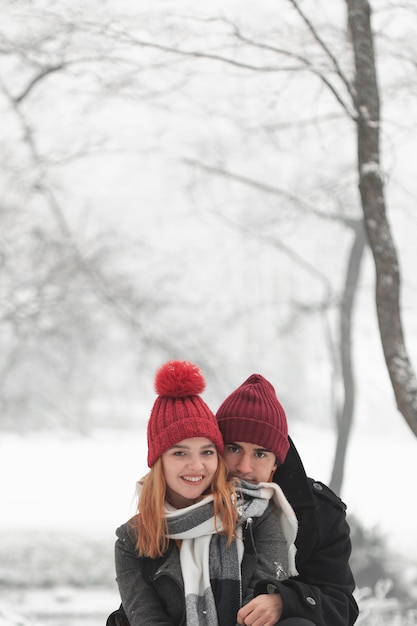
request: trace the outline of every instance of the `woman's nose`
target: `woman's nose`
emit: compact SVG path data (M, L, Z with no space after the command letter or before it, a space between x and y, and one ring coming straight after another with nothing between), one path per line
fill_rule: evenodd
M201 469L203 466L202 460L200 456L198 455L192 455L190 459L188 464L191 470L192 469Z

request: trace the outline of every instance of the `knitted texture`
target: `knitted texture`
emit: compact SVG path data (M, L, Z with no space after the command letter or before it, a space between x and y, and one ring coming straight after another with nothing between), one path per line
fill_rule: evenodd
M177 443L188 438L201 437L207 438L214 443L218 451L222 454L224 448L223 441L216 418L211 410L199 395L205 389L205 380L199 368L195 365L186 361L169 361L158 370L155 377L155 390L158 395L153 406L148 423L147 431L148 447L148 464L150 468L164 452Z
M289 448L287 419L284 409L278 400L273 385L262 376L258 374L253 374L233 392L229 395L219 408L216 415L223 438L226 443L237 442L244 442L253 444L274 452L280 465L284 462Z

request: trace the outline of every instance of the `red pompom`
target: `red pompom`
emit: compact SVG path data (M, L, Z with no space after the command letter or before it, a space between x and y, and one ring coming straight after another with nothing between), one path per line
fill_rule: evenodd
M205 380L198 366L186 361L178 361L174 360L166 363L156 373L154 385L156 393L161 396L176 397L184 397L201 394L205 387Z

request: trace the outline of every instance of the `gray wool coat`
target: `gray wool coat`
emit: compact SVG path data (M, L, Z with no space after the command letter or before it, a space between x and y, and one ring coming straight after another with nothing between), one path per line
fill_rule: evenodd
M167 551L161 558L137 557L135 532L127 522L117 529L116 533L118 538L115 546L115 557L117 581L123 606L131 626L186 626L184 591L178 548L175 542L171 540ZM279 523L279 511L271 501L262 517L250 519L246 522L243 531L245 549L241 567L242 577L242 605L246 604L256 595L267 592L274 593L277 582L288 577L288 550L287 543Z

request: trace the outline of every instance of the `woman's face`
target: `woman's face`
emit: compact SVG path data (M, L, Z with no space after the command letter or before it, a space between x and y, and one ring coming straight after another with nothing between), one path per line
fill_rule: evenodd
M162 465L167 486L167 500L177 508L183 508L192 504L199 500L202 494L209 490L218 465L218 455L215 445L207 438L198 437L182 440L162 454Z

